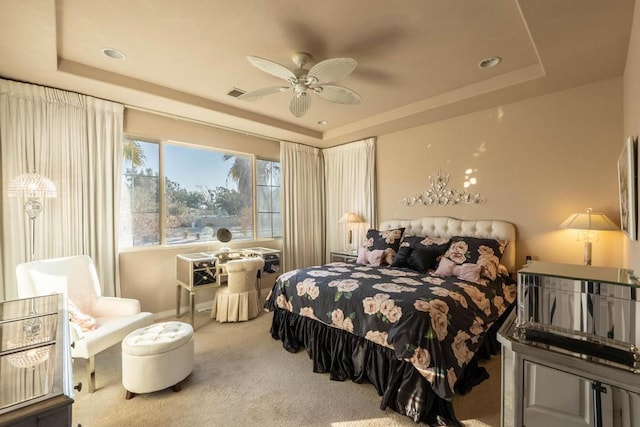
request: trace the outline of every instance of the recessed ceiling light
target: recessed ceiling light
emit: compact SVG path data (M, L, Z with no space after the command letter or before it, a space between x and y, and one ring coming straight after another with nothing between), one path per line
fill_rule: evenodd
M122 60L126 59L126 55L122 52L116 49L110 48L104 48L101 50L104 55L112 59L118 60Z
M321 120L317 121L317 124L320 125L324 125L328 124L328 121L326 120Z
M492 57L486 58L480 61L478 65L481 69L486 69L494 67L499 64L501 63L502 59L501 57L495 56L496 57Z

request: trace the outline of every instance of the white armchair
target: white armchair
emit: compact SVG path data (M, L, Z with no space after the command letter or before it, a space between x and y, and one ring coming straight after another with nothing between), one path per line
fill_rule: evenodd
M133 299L102 296L100 284L94 264L88 255L75 256L22 263L16 267L18 298L25 298L56 293L63 293L66 303L70 300L82 313L96 319L97 328L85 331L76 323L70 322L72 349L72 357L87 359L87 370L90 394L95 390L95 356L102 351L122 341L127 334L139 328L153 324L153 315L148 312L141 312L139 300Z

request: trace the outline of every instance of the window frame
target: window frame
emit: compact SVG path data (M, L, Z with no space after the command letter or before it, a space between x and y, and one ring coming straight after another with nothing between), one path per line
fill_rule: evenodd
M119 252L181 248L192 246L209 246L220 243L218 240L214 240L173 244L166 244L166 226L167 222L166 207L166 186L165 161L165 147L167 144L200 150L207 150L228 155L249 157L251 161L252 177L252 204L253 202L252 215L253 223L251 239L241 241L246 242L268 241L281 240L283 236L273 237L257 237L258 231L257 173L257 161L260 160L281 164L280 159L270 159L255 154L180 141L169 139L163 139L143 137L125 133L123 136L123 141L127 139L140 142L158 144L159 151L158 155L159 194L159 232L160 236L159 243L146 246L132 246L119 248ZM120 176L124 176L124 168L120 172Z

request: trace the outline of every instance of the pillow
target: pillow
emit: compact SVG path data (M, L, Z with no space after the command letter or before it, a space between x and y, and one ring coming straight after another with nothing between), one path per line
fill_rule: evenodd
M380 266L382 262L385 252L384 250L374 250L370 251L363 247L361 247L359 251L356 263L361 264L375 266Z
M480 269L480 278L484 278L492 280L496 279L498 272L500 259L509 241L503 240L498 240L487 238L481 238L462 236L456 236L451 239L449 247L441 259L435 274L444 275L456 275L453 269L454 265L473 264L478 265ZM471 270L464 270L467 273ZM462 270L455 270L459 272Z
M76 324L81 328L82 332L86 332L97 328L97 323L96 319L91 316L81 312L75 304L68 298L68 310L70 321Z
M448 239L444 238L437 238L413 236L405 236L402 241L399 249L391 265L393 267L409 268L419 272L424 273L437 267L439 259L448 247Z
M381 231L374 229L369 229L366 235L366 239L360 248L369 251L380 250L384 251L384 255L382 259L382 265L387 264L391 264L399 248L402 236L404 232L405 228L394 229L385 231Z

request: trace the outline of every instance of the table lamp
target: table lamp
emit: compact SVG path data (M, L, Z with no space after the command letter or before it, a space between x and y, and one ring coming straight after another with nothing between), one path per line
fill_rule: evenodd
M347 250L352 251L354 250L352 246L353 240L353 233L350 224L362 222L360 218L357 214L353 213L345 213L338 222L341 223L345 223L346 225L348 237L348 243Z
M598 231L610 231L619 230L619 227L614 223L603 213L599 213L593 212L591 208L587 208L586 213L577 213L573 214L562 223L558 228L567 229L574 229L578 230L578 239L580 239L580 234L585 242L584 251L584 265L591 265L592 261L592 242L598 240Z

